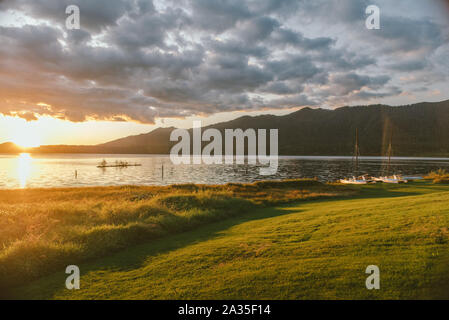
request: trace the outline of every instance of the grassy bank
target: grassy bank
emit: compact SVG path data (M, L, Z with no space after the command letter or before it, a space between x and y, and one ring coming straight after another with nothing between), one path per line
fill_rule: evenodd
M175 234L190 230L202 225L236 216L240 216L259 207L300 200L354 193L343 187L326 185L314 180L292 180L280 182L260 182L252 184L231 184L220 186L178 185L167 187L113 187L54 189L0 190L0 292L5 293L10 288L58 270L70 264L77 264L95 258L105 256L140 243L145 243L170 234Z
M220 219L195 228L187 232L168 235L93 261L79 264L81 271L81 291L68 291L64 286L66 275L62 267L52 274L18 288L10 289L8 297L36 299L277 299L413 299L421 298L449 299L449 186L423 181L402 185L374 185L352 187L358 191L350 197L324 198L284 204L285 199L272 200L270 206L261 205L256 192L251 192L250 207L247 213ZM381 273L381 289L369 291L365 286L367 265L378 265ZM283 193L279 185L272 190L279 190L281 194L294 192L295 188Z

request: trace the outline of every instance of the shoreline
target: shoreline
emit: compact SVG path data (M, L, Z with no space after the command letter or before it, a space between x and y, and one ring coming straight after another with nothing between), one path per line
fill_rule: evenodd
M7 153L1 153L0 151L0 156L18 156L22 154L26 154L38 156L52 156L50 155L61 156L73 155L82 156L107 156L114 157L133 156L156 157L170 157L170 154L148 153L78 153L70 153L58 152L52 153L36 153L24 151L25 152ZM328 159L350 159L354 156L348 155L293 155L281 154L277 156L280 158L287 159L291 158L298 159L321 159L319 158ZM427 160L425 159L434 160L449 160L449 154L432 154L430 155L408 155L392 156L391 159L406 160L406 159ZM359 157L359 159L374 159L379 160L388 159L388 157L384 155L366 155L366 154ZM247 158L248 154L243 157Z

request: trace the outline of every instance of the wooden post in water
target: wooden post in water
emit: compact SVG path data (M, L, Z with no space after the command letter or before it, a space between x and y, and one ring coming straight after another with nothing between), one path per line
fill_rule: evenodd
M162 174L162 180L164 180L164 165L162 164L161 172Z
M77 179L77 170L75 170L75 179Z

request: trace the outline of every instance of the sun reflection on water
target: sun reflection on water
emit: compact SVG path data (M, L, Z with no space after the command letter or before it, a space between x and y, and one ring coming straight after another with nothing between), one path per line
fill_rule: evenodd
M33 160L29 153L23 153L19 155L18 160L18 167L17 165L18 173L18 177L20 188L24 188L26 187L28 178L30 177L31 169L32 162Z

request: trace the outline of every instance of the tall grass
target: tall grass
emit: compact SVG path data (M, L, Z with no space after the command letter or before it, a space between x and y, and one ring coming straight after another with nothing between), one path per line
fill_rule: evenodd
M134 186L58 189L0 190L0 291L12 286L17 285L63 268L68 265L110 254L136 244L145 242L170 234L182 232L204 224L234 216L241 215L258 207L284 202L345 194L353 192L343 187L326 185L314 180L291 180L282 182L259 182L251 184L230 184L218 186L194 185L176 185L165 187L138 187Z
M437 171L433 171L428 174L425 178L428 179L433 180L434 184L435 183L449 184L449 172L444 169L438 169Z

